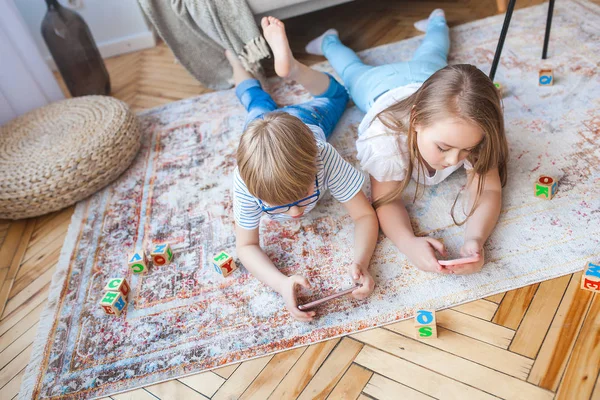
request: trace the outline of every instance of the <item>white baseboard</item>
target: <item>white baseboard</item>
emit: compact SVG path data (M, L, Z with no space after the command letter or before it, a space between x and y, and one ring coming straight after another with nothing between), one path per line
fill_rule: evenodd
M156 44L156 37L154 33L150 31L149 31L97 44L100 54L104 59L118 55L154 47ZM47 56L46 62L53 71L58 70L55 63L51 56Z

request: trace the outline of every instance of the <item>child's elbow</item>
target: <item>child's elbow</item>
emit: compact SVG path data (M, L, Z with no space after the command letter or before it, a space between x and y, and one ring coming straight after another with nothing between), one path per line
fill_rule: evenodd
M241 250L243 250L244 246L245 245L241 244L239 240L236 240L236 252L239 253L240 253Z
M368 221L369 224L375 226L373 227L379 228L379 224L377 214L375 210L371 207L369 207L363 214L359 219L360 220Z
M366 213L368 216L377 218L377 213L373 206L371 205L367 208Z
M493 187L495 188L490 188L486 189L483 191L484 195L499 199L501 199L502 195L502 188L500 187Z
M236 253L241 262L244 263L247 261L247 254L252 254L248 251L250 246L246 243L241 243L238 241L236 241Z

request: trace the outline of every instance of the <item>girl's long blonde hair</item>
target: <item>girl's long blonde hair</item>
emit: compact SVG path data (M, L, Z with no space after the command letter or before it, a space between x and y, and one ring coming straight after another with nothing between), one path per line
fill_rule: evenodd
M507 177L508 145L505 135L501 98L497 89L489 78L476 67L468 64L456 64L439 70L426 80L414 94L387 108L376 115L385 126L398 135L406 135L410 159L406 177L402 183L394 190L380 198L376 199L373 204L376 209L399 198L409 183L413 172L413 165L417 160L417 189L413 201L416 200L421 174L425 173L425 164L417 145L415 126L427 127L438 121L449 118L457 118L479 127L484 134L482 141L466 158L473 166L473 172L478 174L479 178L476 198L465 220L458 223L453 213L460 193L456 197L451 210L451 215L455 224L462 225L473 213L484 190L485 174L493 168L498 168L502 186L506 185Z

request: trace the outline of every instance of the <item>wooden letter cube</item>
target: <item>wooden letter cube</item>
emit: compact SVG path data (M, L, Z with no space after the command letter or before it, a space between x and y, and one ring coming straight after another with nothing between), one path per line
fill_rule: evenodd
M104 294L104 296L100 302L101 307L103 308L106 314L115 315L119 316L125 307L127 303L120 292L109 291Z
M130 287L127 282L124 278L111 278L103 290L107 291L120 292L123 296L126 300L130 291Z
M213 258L213 264L216 271L220 274L226 277L234 271L238 267L233 260L233 258L226 253L222 252Z
M551 69L543 69L539 71L539 86L552 86L554 82L553 74L553 70Z
M499 93L500 97L503 97L503 86L498 82L494 82L494 86L495 86Z
M131 269L133 273L138 274L147 273L147 261L146 254L142 251L137 251L132 253L131 253L128 261L128 265Z
M155 245L155 246L151 253L153 264L161 266L169 264L173 258L173 254L169 244L167 242L162 244Z
M534 196L545 199L552 199L557 191L557 180L550 176L541 175L538 179L534 186Z
M414 320L415 330L415 334L417 338L437 338L437 327L436 323L435 310L417 310Z
M581 288L587 290L594 292L600 293L600 265L592 264L594 263L589 262L583 272L581 284Z

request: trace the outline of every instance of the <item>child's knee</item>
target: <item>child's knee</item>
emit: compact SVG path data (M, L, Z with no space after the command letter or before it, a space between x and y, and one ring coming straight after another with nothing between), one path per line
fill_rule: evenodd
M347 103L349 100L349 95L346 87L340 83L333 77L329 74L330 81L330 85L333 89L333 97L339 98L341 101L345 101Z
M261 93L252 94L246 94L249 96L243 100L247 102L242 101L242 103L247 104L247 110L249 111L253 109L261 109L263 113L278 109L276 104L271 97L271 96L264 92Z
M349 96L345 87L341 84L333 77L327 73L329 80L329 85L325 92L318 96L314 96L317 98L326 98L338 102L345 102L345 105L349 100Z
M335 86L335 93L334 97L340 102L343 103L344 108L349 101L350 97L346 88L346 87L341 84L336 80L332 78L331 79L332 81Z
M341 89L340 90L340 96L344 104L344 106L349 102L350 98L348 91L344 86L340 85Z
M331 104L337 119L339 119L345 110L350 99L348 92L344 86L338 83L332 78L333 82L335 82L336 86L334 95L330 98L330 104Z

